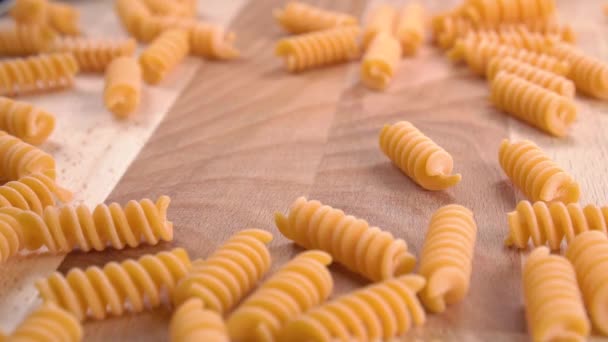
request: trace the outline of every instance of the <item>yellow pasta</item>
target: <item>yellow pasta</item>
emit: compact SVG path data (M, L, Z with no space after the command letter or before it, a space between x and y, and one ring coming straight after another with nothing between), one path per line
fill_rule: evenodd
M128 310L135 313L143 312L147 307L154 308L161 306L161 296L164 289L171 294L179 280L187 274L191 267L191 262L185 249L177 248L170 251L165 251L155 254L145 255L136 260L128 259L120 263L110 262L102 267L92 266L85 269L73 268L65 276L56 271L48 277L37 281L36 286L40 295L44 301L53 303L73 314L80 320L90 317L97 319L105 319L109 314L117 316L122 315Z
M47 0L15 0L13 5L10 11L12 17L17 23L22 24L30 25L35 24L42 25L46 24L47 20L47 16L48 4Z
M409 330L412 325L422 325L426 319L425 313L415 294L425 286L425 278L415 275L406 275L383 281L346 294L319 307L312 309L288 323L281 335L280 341L300 342L361 341L374 341L387 340L402 334Z
M25 142L34 145L39 145L45 142L55 128L55 117L51 114L28 103L14 100L4 97L0 97L0 130L3 130L10 134L19 138Z
M78 71L78 65L72 54L66 53L53 53L51 54L44 54L32 57L22 58L0 61L0 96L11 96L20 95L35 92L54 90L64 88L72 85L74 77Z
M196 12L192 9L191 5L183 4L179 1L175 0L144 0L145 4L151 12L157 15L164 16L191 17L195 16Z
M360 76L363 83L369 88L377 90L382 90L386 88L394 76L396 69L401 58L401 43L390 34L386 33L379 33L372 41L363 58L361 65L361 71Z
M366 20L363 35L363 44L366 49L375 37L380 33L393 34L397 12L395 8L388 4L380 4L372 9Z
M342 211L323 204L318 201L309 201L303 197L299 197L291 206L287 216L280 213L275 213L275 223L281 233L287 238L307 249L318 249L329 253L335 261L339 262L348 269L361 275L373 281L377 281L405 274L411 271L415 265L415 257L409 253L406 242L401 239L396 239L390 232L384 231L377 227L370 227L367 221L346 214Z
M197 342L201 341L210 342L229 342L229 336L224 322L221 316L216 312L204 308L203 302L197 298L191 298L176 309L172 316L169 328L170 342Z
M45 207L56 205L59 202L67 202L73 197L71 192L58 186L52 179L42 174L33 174L23 177L16 181L11 181L6 183L0 187L0 208L11 207L31 211L41 216Z
M427 281L425 288L420 292L419 296L426 309L432 312L441 312L445 311L447 304L451 304L461 301L468 293L471 275L473 254L476 240L477 228L472 211L460 205L447 205L437 210L432 216L424 243L420 260L419 274L425 277Z
M208 58L224 60L233 59L240 55L239 51L233 46L236 36L233 32L226 32L221 26L205 23L196 23L189 27L191 54Z
M333 286L333 280L326 266L330 264L332 260L330 255L321 251L308 251L300 254L286 264L280 269L249 297L232 313L227 322L228 332L233 341L278 341L278 334L288 321L325 301L331 293Z
M190 298L198 298L203 301L205 307L221 314L225 313L235 306L240 300L256 286L258 282L270 268L271 260L270 254L266 245L272 240L272 233L257 229L246 229L235 234L209 257L205 260L198 260L193 263L193 269L183 281L177 286L173 300L175 304L181 304Z
M570 98L574 98L575 92L575 86L573 82L562 76L542 69L511 57L496 57L489 62L486 74L488 79L492 81L500 71L505 71L563 96Z
M93 72L103 72L113 59L123 56L132 56L136 48L136 42L132 39L102 39L80 38L61 38L55 40L51 47L52 52L61 52L72 53L76 60L79 66L79 70Z
M121 22L129 34L139 40L141 40L140 33L142 21L152 15L148 8L142 0L115 0L115 4L114 9Z
M60 308L56 305L52 303L44 303L27 316L17 327L13 333L4 340L0 337L0 341L13 342L59 341L66 342L77 342L82 340L83 334L83 329L79 321L70 313Z
M493 42L531 51L539 53L549 53L554 46L561 40L558 36L541 34L539 33L531 32L522 24L519 25L502 27L496 30L480 30L469 32L466 39L473 39L479 41Z
M68 4L56 2L48 2L48 22L51 27L63 35L80 35L79 22L80 13L76 8Z
M539 247L530 254L525 263L522 275L524 300L529 333L533 341L585 341L590 333L590 324L586 315L576 277L573 267L566 258L556 255L551 255L549 249L545 247Z
M11 26L4 26L0 28L0 55L9 56L22 56L36 54L46 51L55 37L55 34L52 30L45 26L33 25L13 25Z
M0 208L0 263L17 254L21 250L23 237L22 239L21 227L15 218L22 210L9 206Z
M418 3L409 3L402 8L398 17L395 31L396 37L400 40L404 55L412 55L416 54L424 39L425 23L425 12L423 6Z
M54 180L56 176L55 161L53 157L45 152L31 145L24 142L18 138L10 135L3 131L0 131L0 179L8 181L13 180L18 180L23 177L37 173L41 173L49 177Z
M291 1L286 5L284 9L275 9L273 14L278 23L287 31L291 33L298 34L329 29L341 26L352 26L358 24L358 20L354 17L350 15L338 12L325 10L303 3L295 1Z
M554 162L535 144L528 140L524 140L513 142L506 139L501 143L498 155L500 164L503 170L515 186L521 190L531 201L559 202L570 203L577 202L580 196L580 189L578 183L567 173L563 170Z
M577 108L572 99L555 93L543 87L516 75L505 71L500 71L491 82L491 101L496 107L517 118L539 129L557 137L561 137L567 135L569 127L573 124L577 116Z
M551 17L556 11L556 7L555 0L468 0L464 9L464 15L475 23L488 23L495 24L503 22L514 22L545 18Z
M106 69L104 93L104 106L118 117L123 118L128 116L136 110L139 105L141 97L141 88L142 74L140 65L135 58L123 56L124 57L118 57L112 61Z
M605 232L592 231L590 232L585 232L573 239L566 252L566 256L574 267L587 310L595 329L603 335L608 336L608 316L606 312L606 303L608 303L608 275L605 271L608 266L608 239Z
M420 186L427 190L443 190L455 185L461 181L461 174L452 174L453 168L453 158L449 153L435 143L421 132L409 122L405 121L401 121L391 125L385 125L381 131L379 137L379 144L382 151L398 168Z
M288 71L293 72L299 72L305 70L349 61L358 58L361 53L358 38L360 31L358 27L353 26L351 27L343 27L305 34L298 36L281 39L277 44L275 48L275 54L284 58L285 65Z
M150 44L148 48L142 52L139 60L143 73L143 79L150 84L158 84L185 58L189 50L188 32L180 29L171 29L164 32Z

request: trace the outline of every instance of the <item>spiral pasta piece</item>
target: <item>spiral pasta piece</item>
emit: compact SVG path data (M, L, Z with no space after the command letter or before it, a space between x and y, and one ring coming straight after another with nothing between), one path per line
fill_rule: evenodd
M186 278L181 281L175 291L173 302L178 305L193 297L202 300L206 308L221 314L225 313L233 307L248 293L255 287L257 283L270 268L271 260L270 254L266 245L272 240L272 233L257 229L246 229L235 234L209 257L205 260L198 260L194 262L193 268Z
M67 202L73 197L71 192L58 186L52 179L42 174L33 174L23 177L16 181L11 181L6 183L0 187L0 208L11 207L31 211L41 216L45 207L57 205L58 202Z
M291 206L287 216L280 213L275 213L275 223L281 233L287 238L307 249L318 249L329 253L335 261L339 262L348 269L373 281L378 281L408 273L415 267L415 257L409 253L406 242L401 239L395 239L392 234L377 227L370 227L367 221L346 214L342 211L323 204L318 201L309 201L303 197L299 197Z
M402 8L399 14L396 24L395 35L400 40L404 55L413 55L417 53L424 39L425 23L425 11L423 6L419 3L409 3Z
M6 26L6 25L0 28L0 55L7 56L21 56L37 54L46 51L55 37L55 34L52 30L45 26L35 25L16 25Z
M72 85L74 77L78 71L78 65L72 54L68 53L53 53L51 54L44 54L32 57L12 59L0 62L0 96L12 96L25 94L35 92L52 90L64 88Z
M0 179L7 180L18 180L23 177L37 173L41 173L49 177L54 180L56 176L55 161L53 157L40 149L24 142L18 138L10 135L3 131L0 131Z
M354 17L350 15L338 12L326 10L303 3L295 1L291 1L286 5L284 9L275 9L273 14L277 22L287 31L291 33L298 34L311 32L325 30L341 26L353 26L358 24L358 20Z
M5 131L29 144L39 145L46 141L55 128L55 116L28 103L14 100L4 97L0 97L0 129Z
M590 333L590 325L585 310L573 267L566 258L556 255L551 255L549 249L545 247L538 247L529 256L525 262L522 275L524 300L529 333L533 341L585 341Z
M353 26L351 27L343 27L320 31L282 39L277 43L275 50L275 54L284 58L285 65L288 71L293 72L299 72L305 70L349 61L358 58L360 54L360 49L358 41L359 28Z
M52 303L44 303L27 316L17 327L13 333L4 340L0 335L0 340L8 342L18 342L53 341L76 342L81 341L83 336L83 330L79 321L70 313L60 308L56 305Z
M142 0L115 0L114 5L114 9L122 24L130 35L135 37L136 39L141 40L140 33L140 25L144 19L151 16L152 14L146 5Z
M157 15L162 16L189 17L194 17L196 13L189 4L182 3L179 1L155 0L144 0L145 4L151 12Z
M505 173L516 187L520 189L531 201L559 202L570 203L577 202L580 196L580 189L578 183L567 173L563 170L554 162L535 144L528 140L524 140L513 142L506 139L501 143L498 155L500 164Z
M76 60L81 71L98 72L103 72L110 63L115 59L122 56L132 56L136 48L136 42L132 39L102 39L80 38L61 38L56 40L51 47L52 52L67 52L72 53Z
M505 71L500 71L496 76L491 83L491 101L496 107L517 118L541 130L558 137L562 137L568 134L568 129L574 122L577 116L577 109L572 99L555 93L543 87L518 76Z
M505 71L533 83L562 96L569 98L574 98L575 94L575 86L573 82L564 77L542 69L511 57L496 57L491 60L486 73L488 80L492 81L500 71Z
M43 300L55 303L60 307L72 313L80 320L90 317L97 319L105 319L109 314L117 316L123 315L127 308L127 302L130 311L137 313L144 311L145 307L154 308L161 306L161 294L164 289L171 295L177 284L188 272L192 266L187 252L181 248L177 248L170 251L165 251L155 254L145 255L136 260L129 259L120 263L114 262L108 263L101 268L96 266L89 267L85 269L73 268L65 276L56 271L45 279L37 280L36 286Z
M387 33L379 33L374 39L365 53L361 66L361 81L368 87L377 90L382 90L386 88L394 76L398 64L401 58L401 43L391 35Z
M447 304L451 304L461 301L468 293L471 275L473 254L476 240L477 228L472 211L460 205L447 205L437 210L432 216L423 247L420 261L419 274L425 277L427 281L426 285L419 296L425 307L432 312L441 312L445 311Z
M141 98L141 84L142 74L140 65L135 58L124 56L118 57L112 61L106 69L104 93L104 104L106 108L120 118L126 117L133 113L139 105Z
M197 298L191 298L176 309L172 316L169 328L170 342L196 342L200 341L211 342L230 342L225 323L220 315L216 312L205 309L202 301Z
M141 55L139 60L143 71L143 79L150 84L159 84L168 74L172 70L185 58L188 53L189 49L188 32L180 29L172 29L164 32L157 38L150 45Z
M492 42L505 45L512 46L518 49L523 49L539 53L549 53L553 47L559 43L561 39L557 36L553 35L548 35L532 32L531 32L522 24L514 26L505 26L495 30L480 30L469 32L465 39L472 39L478 41Z
M61 34L66 35L79 35L80 33L79 23L80 13L75 7L68 4L55 2L48 2L48 22L51 27Z
M8 258L17 254L21 249L23 240L20 224L16 221L15 216L19 214L22 210L8 206L0 208L0 262L5 262Z
M503 22L514 22L545 18L551 17L556 11L556 7L555 0L468 0L464 9L464 15L475 23L488 23L495 24Z
M363 45L366 49L376 36L381 33L392 34L396 19L397 12L395 8L388 4L380 4L372 9L366 20L363 33Z
M425 285L425 278L415 275L405 275L395 278L386 280L349 293L311 310L289 322L281 334L281 341L303 342L356 341L375 341L386 340L405 333L412 325L422 325L426 319L425 311L420 304L416 295Z
M17 23L27 25L42 25L46 24L47 20L48 0L15 0L11 8L10 13L11 16Z
M191 54L208 58L223 60L234 59L240 55L239 51L234 47L234 43L236 36L234 32L226 32L221 26L205 23L196 23L189 27Z
M455 185L461 181L461 174L452 174L453 168L453 158L449 153L435 143L421 132L413 125L409 122L405 121L401 121L391 125L385 125L380 133L379 140L380 147L383 152L398 168L419 185L425 189L430 190L443 190Z
M228 331L232 341L278 341L278 334L287 322L302 313L324 302L330 296L333 286L333 280L326 266L330 264L332 260L330 255L321 251L308 251L300 254L286 264L239 306L230 316L227 322Z

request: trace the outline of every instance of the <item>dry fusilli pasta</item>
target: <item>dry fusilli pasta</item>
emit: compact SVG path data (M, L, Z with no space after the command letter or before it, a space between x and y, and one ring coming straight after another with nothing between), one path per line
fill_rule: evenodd
M150 45L141 55L139 60L143 71L143 79L150 84L158 84L167 76L169 72L177 66L186 56L189 50L188 32L180 29L171 29L164 32L150 44Z
M115 4L114 9L121 22L129 34L139 40L141 22L147 17L151 16L151 13L143 1L144 0L115 0Z
M291 33L298 34L329 29L341 26L350 26L359 24L357 19L350 15L338 12L325 10L300 2L292 1L287 4L284 9L275 9L273 14L278 23L287 31Z
M372 9L366 19L363 35L363 44L366 49L372 41L378 34L383 33L392 34L395 23L396 15L397 13L394 7L388 4L380 4Z
M329 253L334 260L342 264L347 268L373 281L377 281L405 274L411 271L415 265L415 257L409 253L406 242L401 239L395 239L391 233L369 225L366 221L346 214L342 211L323 204L318 201L309 201L303 197L299 197L291 206L287 216L280 213L275 213L275 222L279 230L283 235L297 244L307 249L318 249Z
M79 22L80 13L76 8L68 4L55 2L48 2L48 22L51 27L63 35L80 35Z
M376 35L366 52L361 63L361 79L364 84L371 89L382 90L386 88L394 76L396 69L401 58L401 45L399 41L390 34L382 32Z
M524 140L513 142L506 139L501 143L498 155L500 164L505 173L516 187L520 189L531 201L561 202L568 203L577 202L580 195L580 189L578 184L569 174L564 171L554 162L535 144L528 140Z
M6 183L0 187L0 208L12 207L24 210L29 210L41 216L45 207L54 206L59 202L67 202L73 197L71 192L58 186L52 179L42 174L33 174L23 177L16 181L11 181Z
M126 117L135 111L139 105L141 97L141 84L142 74L140 65L135 58L125 56L114 59L109 65L106 70L104 93L104 106L118 117Z
M164 288L171 294L177 283L181 279L187 274L191 267L191 262L185 249L177 248L170 251L164 251L153 255L147 254L136 260L130 258L120 263L114 262L108 263L101 268L96 266L89 267L85 269L73 268L65 276L56 271L45 279L37 280L36 285L43 300L48 302L52 302L75 315L80 321L89 316L98 319L104 319L109 313L113 315L122 315L126 310L127 302L131 312L142 312L147 305L152 309L161 305L161 292Z
M480 30L469 32L465 39L472 39L476 41L480 41L493 42L540 53L547 53L561 40L558 36L552 35L548 35L529 31L524 24L514 25L504 26L494 30Z
M61 38L55 40L50 49L55 52L68 52L72 53L76 60L81 71L99 72L103 72L113 59L123 56L132 56L136 48L136 42L132 39L102 39L80 38Z
M423 42L425 27L425 11L421 4L417 3L410 3L401 8L396 25L395 34L400 41L402 46L403 52L406 55L412 55L416 53Z
M77 342L82 340L83 334L83 330L79 321L70 313L60 308L56 305L52 303L44 303L27 316L17 327L13 333L4 340L0 337L0 341L13 342L35 342L50 341Z
M321 251L308 251L300 254L286 264L280 269L238 307L231 315L227 321L229 335L235 341L278 341L278 334L287 322L302 313L324 302L330 296L333 286L333 280L326 266L330 264L332 260L330 255Z
M34 106L28 103L14 100L4 97L0 97L0 130L3 130L27 143L35 145L39 145L46 141L55 128L55 117L49 113Z
M533 341L584 341L589 336L590 326L583 303L573 267L563 256L551 255L549 249L545 247L539 247L530 254L525 263L522 276L525 307L529 333Z
M21 56L37 54L46 51L55 37L55 33L48 27L39 25L18 25L6 26L6 25L0 28L0 55L9 56Z
M384 154L401 170L409 177L419 185L425 189L430 190L442 190L455 185L461 181L461 174L452 174L453 168L453 158L449 153L435 143L421 132L409 122L405 121L401 121L391 125L385 125L381 131L379 137L379 145Z
M163 0L144 0L145 4L151 12L157 15L162 16L190 17L196 16L196 12L187 4L183 4L179 1Z
M15 0L13 5L10 11L12 17L17 23L22 24L31 25L33 24L42 25L46 24L47 20L48 0Z
M54 180L56 176L55 161L53 157L40 149L24 142L18 138L8 134L4 131L0 131L0 179L9 181L12 180L18 180L23 177L37 173L41 173L49 177Z
M549 18L556 12L556 7L555 0L470 0L466 2L464 10L464 15L468 18L477 23L485 23L496 24L504 22L514 22L525 21L534 19Z
M0 209L0 263L17 254L21 249L23 240L21 227L15 218L22 210L8 206L7 206Z
M425 311L420 304L416 295L425 285L425 278L415 275L406 275L385 280L354 291L311 310L289 322L281 334L281 341L301 342L360 341L374 341L387 340L402 334L409 330L411 325L422 325L426 319Z
M491 101L496 107L517 118L531 125L552 135L559 137L567 135L569 126L573 124L577 116L577 108L572 99L555 93L543 87L516 75L505 71L500 71L491 82Z
M233 44L237 36L232 32L226 32L221 26L205 23L196 23L188 27L190 38L190 46L191 54L208 58L225 60L235 58L239 56L239 51L235 48Z
M169 328L170 342L197 342L201 341L210 342L230 342L225 323L221 315L214 311L205 309L202 301L197 298L191 298L176 309L172 316Z

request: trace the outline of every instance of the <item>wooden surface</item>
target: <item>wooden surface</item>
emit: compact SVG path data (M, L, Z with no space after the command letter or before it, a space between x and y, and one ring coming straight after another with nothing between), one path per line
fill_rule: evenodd
M193 257L204 257L233 233L248 226L266 229L276 235L271 247L275 269L300 251L279 234L273 223L273 212L286 210L296 197L304 195L341 209L404 238L414 253L420 252L430 214L444 204L459 203L473 209L479 228L471 291L465 301L441 315L430 315L428 324L409 333L407 338L471 341L509 341L526 340L520 283L521 264L525 255L502 247L507 228L505 215L523 196L512 188L497 163L497 147L503 138L532 138L581 182L583 203L607 204L606 158L608 149L604 132L608 129L608 104L579 97L579 119L568 138L557 140L516 121L493 109L488 102L487 83L471 75L465 67L453 68L436 48L427 45L415 59L404 60L394 82L385 93L372 92L358 83L358 62L294 75L287 74L273 52L274 42L284 35L272 20L271 11L281 3L277 0L255 0L242 7L231 26L238 34L238 44L245 56L238 62L208 64L201 68L109 197L113 202L169 194L172 199L169 215L175 225L175 241L150 248L87 254L75 253L66 256L59 270L123 259L178 246L185 247ZM377 135L383 124L408 119L453 155L456 171L463 174L463 182L446 192L422 191L386 159L377 146ZM163 308L153 312L85 324L87 341L166 341L169 310ZM593 54L608 60L608 23L601 13L601 1L558 1L563 20L573 23L580 35L580 45ZM339 267L331 266L337 287L334 296L367 283ZM314 3L360 15L373 4L364 0L340 1L314 1ZM451 6L447 1L426 1L432 10Z

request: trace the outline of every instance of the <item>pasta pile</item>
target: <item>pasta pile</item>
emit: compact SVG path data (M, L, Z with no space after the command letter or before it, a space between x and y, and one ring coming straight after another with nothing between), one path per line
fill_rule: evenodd
M275 9L273 14L277 22L287 31L294 34L298 34L324 30L334 28L341 26L350 26L357 25L358 21L355 17L341 13L322 9L296 1L292 1L287 4L284 9Z

